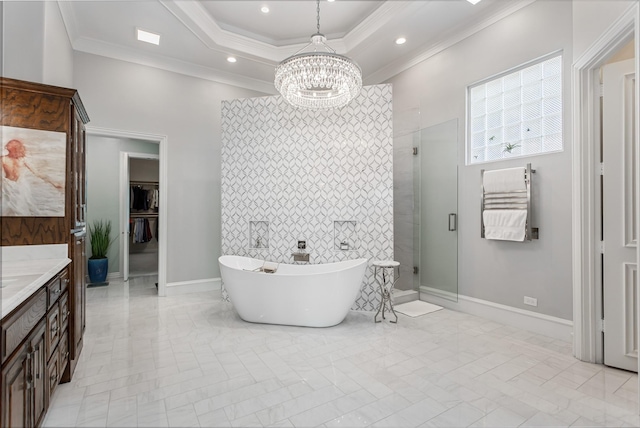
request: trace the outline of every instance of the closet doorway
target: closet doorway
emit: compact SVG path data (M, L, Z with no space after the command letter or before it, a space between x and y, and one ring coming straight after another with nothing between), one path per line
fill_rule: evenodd
M88 220L92 214L97 218L111 218L114 229L120 234L110 251L114 251L113 276L124 279L124 264L129 258L124 256L125 237L128 233L129 211L128 199L129 191L129 178L128 155L145 152L140 158L148 158L152 155L159 160L159 182L158 237L158 296L165 296L167 271L167 239L161 239L167 236L167 204L161 201L167 201L168 138L164 135L151 134L90 126L86 126L87 144L88 198L91 197L90 191L93 185L97 184L97 192L92 199L88 199ZM114 171L113 164L119 164L119 169ZM148 144L154 145L155 149L149 149ZM90 173L94 175L93 180L89 180Z
M159 209L160 203L159 156L150 154L122 152L121 168L124 172L123 179L126 186L121 201L123 223L126 232L123 236L123 275L124 281L128 281L131 277L158 275L159 257Z

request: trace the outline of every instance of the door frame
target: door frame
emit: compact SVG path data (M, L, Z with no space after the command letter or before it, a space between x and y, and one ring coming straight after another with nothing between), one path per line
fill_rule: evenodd
M635 38L635 57L636 79L640 68L640 8L636 2L574 63L572 72L573 96L572 191L572 208L573 238L572 247L573 269L573 349L575 357L586 362L602 363L603 357L601 326L602 300L600 254L598 249L600 226L599 201L599 172L597 167L600 133L599 69L616 51ZM635 125L638 130L639 120L640 85L635 86ZM638 132L635 139L636 155L635 164L640 167L639 138ZM640 174L636 181L636 202L640 194ZM636 207L636 222L640 222L640 210ZM636 262L640 267L640 251L636 251Z
M123 273L124 281L128 281L129 277L129 239L128 228L130 216L129 194L130 184L130 159L160 160L160 156L153 154L130 152L121 152L120 161L120 181L119 183L120 195L119 199L121 226L120 236L122 237L120 245L121 251L121 260L123 268ZM157 245L160 246L160 240Z
M167 256L168 244L167 239L168 235L167 231L168 227L167 216L168 209L167 198L168 193L167 189L168 181L168 137L164 135L137 132L87 126L85 131L89 135L116 138L134 139L159 144L159 198L160 202L159 207L158 234L165 238L158 241L158 297L166 297L167 271ZM123 162L121 155L120 164L120 196L119 200L121 224L120 234L127 229L125 228L128 223L129 213L129 208L123 202L125 192L128 192L128 181L123 180L128 177L128 159L125 164L123 173ZM124 243L120 243L121 256L124 257L123 250ZM145 154L146 157L154 155ZM126 212L123 216L123 211Z

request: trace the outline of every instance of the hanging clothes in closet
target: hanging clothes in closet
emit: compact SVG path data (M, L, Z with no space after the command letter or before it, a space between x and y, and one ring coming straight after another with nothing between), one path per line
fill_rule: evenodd
M159 203L159 191L156 187L156 189L152 189L148 191L149 193L149 209L150 209L156 212L158 211Z
M139 185L132 185L130 188L130 209L137 211L152 211L157 212L159 205L159 189L147 189Z
M147 211L150 209L150 205L149 190L142 187L143 186L135 185L131 187L130 208L133 210L143 211Z
M134 218L130 220L130 227L133 244L142 243L150 242L153 238L151 223L148 218Z

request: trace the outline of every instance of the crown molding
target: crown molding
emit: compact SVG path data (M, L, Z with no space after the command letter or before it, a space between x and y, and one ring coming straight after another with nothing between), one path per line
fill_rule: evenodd
M529 5L537 0L511 0L506 7L485 19L456 33L427 50L414 56L407 60L397 60L378 70L372 73L364 79L366 84L381 83L426 60L482 30L486 28Z
M401 0L403 1L387 1L366 18L352 30L345 35L342 40L345 46L345 52L349 52L362 44L383 27L391 20L401 14L423 6L423 2Z
M255 57L267 59L276 63L304 48L309 43L301 43L279 46L261 41L223 29L207 11L200 2L191 0L177 2L169 0L160 0L159 2L209 48L214 49L221 47L234 50ZM415 6L415 2L403 0L401 1L387 1L342 38L329 40L328 44L339 53L346 53L360 45L397 15Z
M71 45L74 46L74 41L79 38L79 34L78 30L79 26L71 2L67 1L56 1L59 8Z
M171 58L161 55L145 52L130 48L82 37L76 39L73 45L74 50L115 59L199 78L207 80L257 91L268 95L276 93L273 83L211 68Z
M160 0L160 3L209 48L218 50L222 47L251 56L255 59L259 58L277 63L304 47L307 43L279 47L222 29L215 20L198 1L189 0L176 2L169 0Z
M57 1L73 49L79 51L117 59L226 84L258 91L267 94L276 94L273 83L174 59L166 56L138 51L134 49L79 36L79 28L72 2ZM307 44L300 44L285 46L275 46L227 31L221 28L198 1L189 0L181 1L160 0L161 4L181 22L209 48L218 52L232 53L239 52L246 60L264 64L273 65L303 48ZM475 24L464 29L425 51L406 59L401 58L375 71L364 78L364 84L375 84L383 82L400 73L424 61L508 16L533 3L536 0L511 0L506 7ZM416 7L422 7L421 2L402 0L398 1L387 1L341 39L329 40L328 44L338 52L346 53L366 43L375 32L399 14L413 13Z

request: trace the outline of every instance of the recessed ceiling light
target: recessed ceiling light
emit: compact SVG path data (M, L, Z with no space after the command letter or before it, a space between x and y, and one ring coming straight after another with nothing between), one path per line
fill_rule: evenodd
M336 0L326 0L329 2L333 2Z
M160 35L142 30L141 29L137 29L137 40L157 45L159 45L160 39Z
M400 37L395 40L396 45L397 44L400 45L406 43L406 38L402 37Z
M474 5L480 2L482 0L466 0L473 5Z
M230 55L227 59L228 62L233 63L237 62L237 59L235 57L231 56Z
M261 12L266 14L269 13L270 10L268 6L267 7L266 5L261 7Z

